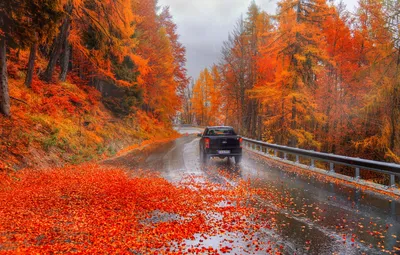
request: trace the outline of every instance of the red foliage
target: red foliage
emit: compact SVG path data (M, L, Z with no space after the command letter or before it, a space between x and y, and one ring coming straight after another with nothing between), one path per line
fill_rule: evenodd
M32 90L37 94L42 96L41 102L37 110L44 113L48 114L52 116L57 116L64 112L71 114L84 112L88 112L90 109L90 105L95 105L99 102L100 98L100 93L94 88L84 85L79 86L80 90L72 90L66 87L65 85L58 83L47 84L38 79L34 79L32 83ZM76 77L71 79L77 82L82 82L77 84L86 84L80 80Z
M16 115L9 118L5 117L1 115L0 116L0 171L4 170L8 171L13 169L13 165L19 162L27 153L29 144L30 144L29 137L25 135L27 130L32 127L32 123L28 120L24 118L20 118L24 113L21 111L19 111L14 114Z
M18 74L18 67L16 63L15 62L9 61L7 67L7 72L9 77L12 78L17 78Z
M36 94L42 95L44 90L45 85L46 86L41 80L37 79L33 79L32 82L31 87L33 92L38 93Z
M81 85L83 86L79 86L87 93L87 98L91 105L96 105L100 102L101 98L101 94L98 90L93 87L88 86L84 85Z

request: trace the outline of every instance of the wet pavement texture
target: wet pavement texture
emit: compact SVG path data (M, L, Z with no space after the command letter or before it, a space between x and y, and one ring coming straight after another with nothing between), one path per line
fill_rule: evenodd
M104 163L122 165L130 169L143 169L157 172L171 182L177 182L190 175L202 177L206 180L220 184L227 183L234 185L239 179L250 180L253 187L264 189L274 196L261 197L255 205L273 212L273 219L270 213L266 216L273 222L274 228L260 231L258 238L264 242L271 241L282 247L283 254L400 254L400 202L392 198L340 184L336 184L311 176L283 170L269 161L264 160L249 153L244 153L243 160L240 165L235 165L234 160L220 159L212 159L207 166L200 163L199 154L199 139L195 134L201 132L201 129L186 127L178 129L185 136L152 149L143 151L139 156L137 151L129 153L119 158L107 161ZM226 240L231 238L242 247L252 246L238 233L229 233L222 236L208 237L203 245L217 247ZM232 249L229 254L266 254L265 250L254 252L249 249ZM198 239L188 241L188 245L195 245Z

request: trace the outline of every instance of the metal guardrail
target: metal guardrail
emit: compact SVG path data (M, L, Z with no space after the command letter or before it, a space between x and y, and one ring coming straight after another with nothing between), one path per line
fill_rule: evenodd
M385 174L390 176L390 187L395 187L395 176L400 176L400 165L398 164L382 162L338 155L307 150L273 144L268 143L243 137L244 146L252 150L261 151L259 152L264 153L264 147L265 149L265 155L269 155L269 151L273 151L275 158L278 158L278 152L283 153L283 160L288 160L288 155L292 155L296 157L295 163L300 164L300 157L311 159L310 168L315 168L315 160L329 163L330 172L335 173L335 164L351 167L355 169L355 179L357 180L361 178L360 171L363 169Z

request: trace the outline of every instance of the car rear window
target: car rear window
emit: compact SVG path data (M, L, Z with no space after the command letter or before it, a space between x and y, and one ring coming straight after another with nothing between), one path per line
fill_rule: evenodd
M208 130L208 131L207 135L210 136L219 136L232 135L236 135L236 134L233 129L223 128L214 128L216 129L212 129Z

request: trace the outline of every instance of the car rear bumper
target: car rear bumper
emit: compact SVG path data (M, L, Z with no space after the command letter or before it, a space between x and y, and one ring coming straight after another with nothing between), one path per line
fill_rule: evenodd
M219 153L217 149L208 149L206 152L207 155L213 157L226 157L241 156L242 154L242 149L240 148L241 149L236 148L232 149L227 148L227 149L226 149L225 148L220 150L224 150L230 150L230 153L224 154Z
M207 156L214 157L222 157L220 158L225 157L229 157L238 156L242 156L242 154L207 154Z

